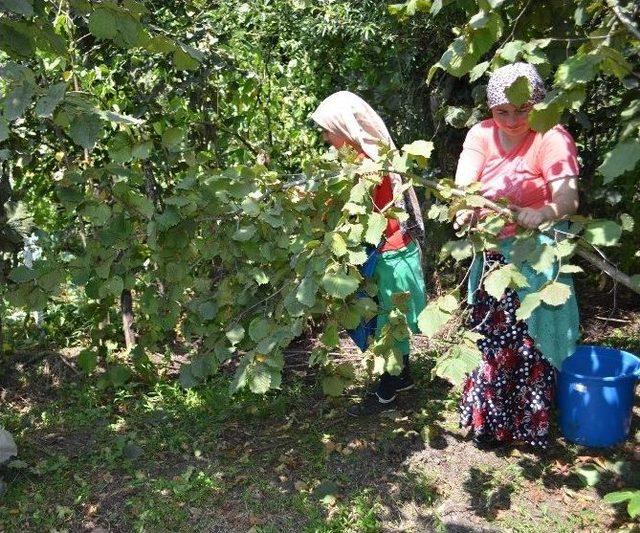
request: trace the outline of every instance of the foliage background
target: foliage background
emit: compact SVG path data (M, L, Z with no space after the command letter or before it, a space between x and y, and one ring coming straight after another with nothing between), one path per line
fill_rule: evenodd
M189 333L201 335L193 320L182 322L185 305L198 301L205 276L218 284L224 263L208 264L210 257L223 257L219 242L210 243L202 224L205 217L215 219L222 241L235 235L224 223L231 200L211 205L211 177L234 165L252 167L261 160L280 177L269 175L263 167L226 179L252 178L261 195L303 170L323 151L319 137L306 118L320 100L335 90L346 89L359 93L383 115L399 146L418 138L433 139L430 172L436 179L452 175L466 128L485 116L484 86L489 68L519 59L535 62L554 90L534 114L535 126L544 130L559 121L567 125L579 144L582 161L581 188L583 213L616 219L625 212L624 225L630 230L638 216L639 117L637 8L633 2L600 1L546 2L487 0L411 0L393 6L374 1L294 1L260 0L220 4L200 1L177 2L5 0L0 25L2 112L0 127L5 232L29 233L31 221L43 251L34 271L25 267L23 254L16 253L15 235L3 241L6 305L47 311L44 330L76 343L87 331L105 358L120 339L120 313L133 290L136 327L155 344ZM611 255L627 272L638 273L638 232L628 231ZM426 262L433 270L442 244L451 236L445 225L432 221ZM293 206L290 196L274 194L273 214ZM238 300L247 309L260 299L259 291L280 290L270 285ZM205 309L223 328L231 310ZM294 256L284 254L270 267L283 273ZM275 238L277 227L265 224L262 239ZM326 258L338 265L344 254L328 249ZM314 234L291 224L291 235L300 231L310 243ZM206 248L191 249L187 242L198 237ZM87 368L94 367L95 352L84 354ZM239 289L228 279L230 292ZM143 355L137 370L146 366Z

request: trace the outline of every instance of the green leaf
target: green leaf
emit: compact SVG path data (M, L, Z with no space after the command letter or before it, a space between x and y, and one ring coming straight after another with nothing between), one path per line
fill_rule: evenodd
M49 293L53 293L57 291L65 278L65 273L64 269L58 268L57 269L48 271L38 277L37 284L45 291Z
M422 140L418 140L409 144L405 144L401 150L413 156L417 156L429 159L434 147L432 142Z
M560 282L552 282L544 287L539 293L540 299L545 303L552 306L559 306L564 304L571 297L571 290L569 286Z
M89 21L89 30L97 39L113 39L117 34L117 26L115 18L111 10L98 8L91 15Z
M452 42L442 56L437 64L432 67L428 75L428 83L433 74L436 66L444 69L452 75L457 77L461 77L472 69L476 65L477 55L472 53L470 45L465 36L459 36Z
M476 26L483 26L470 32L471 42L471 55L473 62L469 68L475 65L476 61L484 54L489 51L502 34L504 26L502 18L498 12L493 11L487 14L480 13L474 17L476 20Z
M272 372L265 364L257 364L247 368L247 382L251 391L256 394L264 394L272 387Z
M433 370L434 374L448 381L457 386L464 382L465 377L478 367L482 360L480 351L476 348L464 344L455 346L443 357L439 358Z
M352 187L350 192L349 201L357 204L362 203L367 195L367 189L363 183L359 182Z
M240 324L236 324L235 326L225 332L225 336L228 338L232 345L236 345L244 338L245 334L245 329Z
M240 204L242 209L244 213L251 217L255 217L259 215L261 211L259 203L250 197L246 197Z
M455 312L459 307L459 303L456 297L452 294L448 294L438 299L437 302L440 309L446 312L451 313Z
M338 272L334 274L326 273L322 279L322 285L326 292L330 295L337 298L343 299L355 292L358 288L360 283L360 279L352 275L342 272Z
M32 269L30 269L23 265L20 265L11 270L9 275L9 279L16 283L24 283L33 280L36 276L36 272Z
M256 226L252 225L244 226L239 228L233 233L232 238L233 240L244 242L249 240L256 234L257 230Z
M528 117L529 124L533 130L544 133L559 123L562 113L563 107L559 102L549 103L543 103L535 104Z
M527 261L529 264L536 272L543 273L552 268L556 260L556 254L553 246L548 244L543 244L536 247L536 249L528 256Z
M331 396L340 396L344 391L350 383L351 381L340 376L333 375L331 376L327 376L322 379L322 386L324 394Z
M461 261L468 258L473 256L473 246L471 242L467 240L457 240L453 241L448 241L443 247L444 252L451 255L456 261Z
M620 503L629 500L637 494L639 491L625 490L623 491L616 491L608 493L603 497L604 501L611 504Z
M618 143L615 147L604 156L603 162L598 168L599 172L604 176L604 184L609 183L626 172L632 171L637 165L640 160L640 140L636 139L630 140Z
M635 225L635 221L633 217L626 213L624 213L620 215L620 220L621 226L623 231L630 232L634 231L633 230Z
M177 48L173 54L173 62L175 67L179 70L183 70L188 71L197 69L200 65L199 61L192 57L181 48Z
M519 320L527 320L531 315L534 310L539 306L541 302L541 298L539 292L527 294L521 301L519 307L516 311L516 318Z
M327 325L323 333L320 338L322 344L328 348L332 348L339 345L339 338L337 326L336 322L331 322L327 324Z
M90 150L93 149L102 131L102 124L99 118L95 115L85 114L80 114L71 123L69 131L69 135L74 142L83 148Z
M612 246L617 244L622 232L621 226L614 222L609 220L597 220L587 224L583 234L583 237L590 243L596 246Z
M308 307L313 307L316 302L316 296L319 286L318 282L311 276L307 276L303 278L296 292L296 300Z
M166 148L171 152L175 152L179 151L182 142L185 135L184 129L179 127L171 127L164 131L161 138L162 145Z
M531 88L529 80L524 76L519 76L509 87L505 89L505 93L510 103L517 107L519 107L528 102L531 96Z
M352 265L358 266L364 264L368 258L367 253L363 250L348 250L348 263Z
M140 160L148 159L151 154L154 145L152 141L143 141L133 145L131 154L133 159L142 159Z
M340 234L335 232L332 232L327 235L327 239L331 250L336 257L341 257L347 253L347 245L344 239Z
M471 109L466 107L447 106L446 111L444 117L445 122L450 125L457 128L464 128L471 114Z
M10 12L25 16L26 17L31 17L33 14L33 9L32 0L0 0L0 11Z
M364 238L367 243L377 246L380 243L383 233L387 226L387 219L383 214L374 212L369 214L367 218L367 227Z
M167 54L176 50L176 45L174 41L167 37L162 35L156 35L144 44L145 49L151 52L156 53Z
M34 93L34 87L29 83L24 82L14 85L13 88L5 95L4 102L4 117L9 123L23 116L31 103Z
M586 485L591 487L596 485L600 481L601 477L600 471L594 466L590 465L584 465L586 466L577 467L575 471L582 478Z
M485 279L484 283L484 287L488 294L499 300L503 296L504 292L511 282L512 272L504 266L489 273Z
M515 40L508 43L498 51L498 54L505 60L510 63L515 62L520 54L524 51L525 42L520 40Z
M90 349L84 349L78 354L77 359L77 364L80 369L84 372L88 374L93 372L97 366L97 353Z
M256 317L250 322L248 330L250 336L253 341L257 342L268 336L272 328L272 321L266 318L262 317Z
M576 244L567 239L566 239L557 243L555 247L555 254L557 258L562 259L570 256L575 252Z
M582 26L588 21L588 17L586 12L584 6L580 5L575 9L574 14L574 21L577 26Z
M437 302L431 302L422 310L418 317L418 327L423 334L430 338L431 338L448 322L451 317L451 314L442 310Z
M486 72L490 65L490 61L484 61L479 63L471 70L469 74L470 78L470 82L475 82Z
M477 224L479 228L493 235L498 235L502 230L506 224L506 219L501 215L497 214L495 215L488 215L484 220Z
M35 108L35 113L40 117L47 118L52 116L55 109L63 99L66 91L67 86L65 82L60 82L49 87L46 92L38 101Z
M109 155L113 162L118 163L124 163L130 161L132 157L132 148L129 136L123 132L118 132L111 140L108 147Z
M114 276L106 280L101 286L99 290L100 297L105 297L111 295L116 297L120 296L124 288L124 284L123 279L119 276Z
M576 265L569 264L565 264L560 267L560 268L559 272L563 274L569 274L580 273L584 272L582 268L580 266Z
M640 514L640 491L636 491L635 496L630 499L627 507L627 511L630 517L634 518Z
M602 61L602 57L597 54L591 54L583 55L577 54L570 57L558 67L555 76L555 81L558 86L571 87L577 84L583 84L591 81L595 76L597 72L597 66Z
M198 312L200 316L203 320L210 320L214 318L218 311L218 306L215 302L211 301L201 303L198 307Z
M10 133L9 127L8 126L5 120L1 117L0 118L0 142L4 141L5 140L9 137Z
M131 371L126 366L122 365L113 365L109 370L107 374L110 383L115 387L121 387L127 383L131 377Z

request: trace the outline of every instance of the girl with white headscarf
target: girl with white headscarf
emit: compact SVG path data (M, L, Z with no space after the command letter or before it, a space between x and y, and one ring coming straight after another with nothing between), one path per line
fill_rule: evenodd
M515 223L506 225L501 234L499 250L486 253L485 258L474 262L469 278L469 297L471 305L470 326L485 336L477 343L482 355L482 363L465 381L460 406L462 427L471 426L475 445L479 447L491 447L499 443L522 442L538 447L546 448L555 383L554 366L559 367L563 359L573 353L579 333L578 311L570 275L560 275L558 279L571 287L571 298L559 307L540 305L525 322L517 319L516 312L523 298L557 276L557 265L542 273L536 271L526 262L520 267L530 286L517 291L508 287L498 301L486 292L482 280L490 270L509 261L517 225L534 230L544 222L554 221L576 212L578 206L577 177L579 172L576 145L567 130L558 125L544 133L532 131L528 119L532 106L545 98L544 83L533 65L517 62L497 69L491 75L487 87L487 99L492 117L472 127L465 139L456 174L456 185L463 187L473 182L480 182L482 195L495 201L507 198L515 215ZM519 107L510 103L506 90L522 76L528 81L530 100ZM461 212L457 218L457 225L467 222L469 212ZM542 243L551 241L540 233L537 240Z
M373 192L374 207L380 211L393 202L395 207L405 210L409 216L405 223L389 217L383 237L378 249L381 253L375 268L374 277L377 283L379 312L376 330L377 336L388 320L388 312L393 309L392 294L409 292L411 296L406 317L411 329L417 333L417 318L425 305L426 297L420 250L416 241L424 238L424 225L415 192L411 187L401 195L402 180L399 175L391 173L384 176ZM320 104L311 117L322 129L325 140L338 149L347 144L357 151L361 156L378 161L380 144L396 148L382 119L362 98L348 91L341 91L331 95ZM398 377L383 373L374 393L366 397L365 401L349 410L349 414L360 415L378 411L394 402L398 393L414 387L409 368L409 356L410 346L408 340L397 344L404 358L404 369Z

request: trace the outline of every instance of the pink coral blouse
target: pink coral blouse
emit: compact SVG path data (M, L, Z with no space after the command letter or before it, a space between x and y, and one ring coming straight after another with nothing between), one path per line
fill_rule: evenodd
M544 133L531 130L520 144L509 151L505 151L500 142L498 126L493 119L487 119L477 124L470 129L465 140L456 173L456 181L480 181L482 185L481 194L494 201L505 198L513 205L520 207L541 208L552 200L552 195L549 183L556 179L578 175L579 171L576 146L572 137L562 126L558 125ZM510 236L516 231L514 227L502 233L502 237Z

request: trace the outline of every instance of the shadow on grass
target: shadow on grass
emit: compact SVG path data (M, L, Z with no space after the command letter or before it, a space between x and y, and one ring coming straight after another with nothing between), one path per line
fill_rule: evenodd
M476 467L469 468L469 475L463 486L465 490L471 497L471 505L476 515L489 520L495 519L499 511L510 509L511 505L511 495L515 492L516 488L511 482L501 482L489 471L482 470Z

